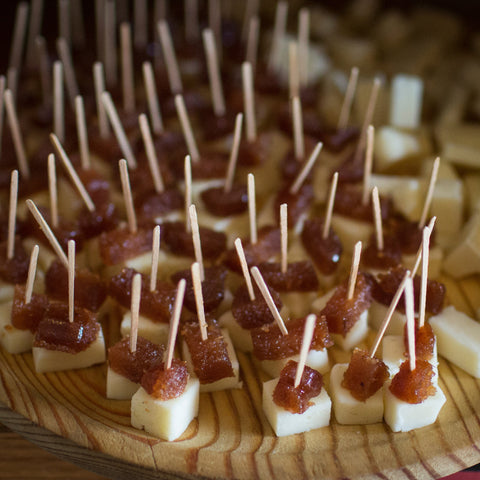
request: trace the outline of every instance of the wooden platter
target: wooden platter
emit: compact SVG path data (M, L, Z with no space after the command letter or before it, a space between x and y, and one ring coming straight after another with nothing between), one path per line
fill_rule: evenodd
M480 382L441 358L439 367L440 385L448 399L435 425L406 433L392 433L386 425L344 426L337 424L333 418L330 427L288 437L276 438L262 412L261 393L263 375L248 356L239 353L243 382L243 389L201 395L199 417L178 441L169 443L154 438L130 427L130 402L106 400L105 395L106 365L81 370L39 375L35 373L31 354L13 356L1 350L0 355L0 421L37 444L79 465L112 478L186 478L291 479L314 478L356 478L411 479L438 478L458 471L480 462ZM450 302L471 316L480 305L480 282L478 278L468 278L458 283L444 277ZM333 350L332 361L341 361L342 353ZM107 339L110 328L106 325Z

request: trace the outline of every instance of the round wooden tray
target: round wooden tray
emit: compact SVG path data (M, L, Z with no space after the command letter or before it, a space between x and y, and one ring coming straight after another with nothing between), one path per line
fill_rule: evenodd
M247 355L239 354L243 380L243 389L201 395L199 416L178 441L169 444L130 427L130 402L106 400L105 395L106 365L83 370L37 375L34 370L31 354L13 356L0 350L0 400L6 407L0 409L0 421L44 448L79 465L112 478L200 478L236 478L240 479L359 478L377 477L393 479L436 478L456 472L480 462L480 382L442 359L439 367L440 385L448 399L435 424L409 433L392 433L385 424L361 426L341 426L332 418L330 426L310 432L277 439L262 412L261 399L262 381L266 379ZM480 305L480 282L475 278L456 283L445 279L450 299L458 308L470 314ZM341 360L339 352L333 351L333 361Z

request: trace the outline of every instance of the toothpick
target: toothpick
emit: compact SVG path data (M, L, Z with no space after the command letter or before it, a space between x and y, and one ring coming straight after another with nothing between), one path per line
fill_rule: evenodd
M83 97L77 96L75 99L75 110L76 118L77 134L78 138L81 162L82 169L87 170L91 168L90 159L90 153L89 149L88 138L85 115Z
M427 291L428 272L429 262L429 244L431 232L428 227L425 227L423 231L422 240L422 265L421 286L420 293L419 316L419 327L423 327L425 322L426 301Z
M422 260L423 245L423 241L417 251L414 267L412 270L412 276L413 278L416 274L420 265L420 261ZM429 223L428 228L431 236L431 234L436 221L436 217L432 217ZM428 227L424 227L424 229L426 228Z
M134 275L132 283L131 300L131 325L129 343L130 341L130 352L135 354L137 346L138 332L139 313L141 298L141 294L142 278L140 272Z
M256 16L258 14L259 4L258 6L259 0L247 0L245 3L245 12L243 20L241 37L243 42L246 42L249 29L250 22L252 17Z
M71 7L71 17L76 20L72 23L72 37L73 47L80 50L85 48L86 40L85 36L85 32L84 15L82 7L82 0L72 0Z
M308 73L309 51L310 20L310 12L308 8L301 8L299 12L298 23L298 51L299 63L298 61L300 85L306 85L308 82Z
M364 166L363 183L363 194L362 201L363 205L367 205L368 201L371 174L373 163L374 130L374 126L369 125L367 129L367 144L365 160Z
M166 66L170 87L172 94L177 95L183 91L183 87L180 73L173 45L173 43L169 27L166 21L163 20L158 23L157 27L159 35Z
M71 162L62 145L56 135L52 133L49 137L66 170L85 204L88 210L92 213L95 209L95 206L91 198L79 177L74 168Z
M68 260L58 241L55 236L50 227L38 209L35 204L31 199L27 199L26 202L28 208L32 214L42 230L50 244L52 248L55 252L66 268L68 268Z
M27 2L20 2L17 7L14 25L14 29L10 52L8 68L14 68L18 71L20 70L22 62L22 56L24 47L27 25L29 6Z
M408 346L409 360L410 370L414 371L416 367L415 337L415 329L414 306L413 283L413 279L409 276L406 281L405 290L405 310L407 321L407 334Z
M129 141L126 135L117 112L109 92L105 91L101 95L102 101L109 119L122 152L128 163L129 168L135 169L137 167L137 163Z
M292 40L289 44L289 97L292 99L300 96L300 77L298 55L298 44Z
M95 96L100 137L104 139L108 138L110 134L110 130L108 122L108 119L105 108L102 101L102 94L105 90L105 82L104 77L103 64L99 62L95 62L93 66L94 83L95 91Z
M253 301L255 300L255 295L251 278L248 265L242 243L240 238L237 238L234 243L240 263L242 271L246 284L249 295L250 300Z
M357 85L359 73L359 69L356 67L352 67L351 70L347 86L343 103L341 109L337 126L337 130L344 129L348 124L349 119L352 105Z
M95 0L95 21L96 43L97 57L101 63L105 60L105 40L106 36L105 31L106 24L105 19L105 8L106 0Z
M293 124L294 144L295 158L299 161L303 160L305 156L305 144L303 130L303 122L301 102L299 96L292 97L292 118Z
M64 98L63 75L63 64L59 61L55 61L53 65L53 131L63 144L65 141L65 131Z
M41 87L42 93L42 98L44 106L50 105L51 101L52 93L51 70L46 44L44 37L40 36L35 38L36 57L35 59L38 64L38 68L40 76Z
M38 260L39 246L35 245L32 250L30 257L29 267L26 284L25 291L24 303L29 304L31 300L32 296Z
M374 218L375 222L376 241L377 251L383 251L384 247L383 231L382 224L381 210L379 196L378 192L378 188L375 186L372 190L372 197Z
M26 53L26 63L29 68L34 68L37 64L37 58L36 38L40 35L42 22L43 18L44 2L43 0L31 0L31 11L29 20Z
M14 103L12 96L12 92L8 89L4 93L4 97L5 109L7 114L7 118L11 133L17 159L19 170L22 177L26 179L30 178L30 172L28 164L23 140Z
M159 260L160 238L160 226L157 224L153 230L152 249L151 276L150 274L150 291L153 292L156 290L157 281L158 265Z
M289 192L294 195L297 194L314 165L323 147L323 142L318 142L307 161L291 186Z
M438 156L434 161L433 165L428 188L427 193L424 204L423 210L420 218L419 225L418 224L420 230L425 226L428 213L432 202L434 190L436 182L438 176L438 172L440 163L440 159Z
M191 163L191 159L189 155L186 155L184 161L184 172L185 192L185 196L184 200L185 204L185 214L186 230L191 231L190 217L189 212L190 205L192 204L192 182Z
M288 216L287 209L288 207L286 203L280 204L280 219L281 241L281 271L284 275L287 271L288 263L287 252L288 254Z
M137 233L137 223L133 201L128 172L127 162L124 158L119 161L119 166L121 179L122 189L125 205L129 229L131 233Z
M246 51L246 55L245 59L251 66L253 72L255 72L257 63L259 41L259 37L260 23L259 17L257 15L250 17L249 25L247 43Z
M192 237L195 255L196 261L199 264L201 282L205 280L205 275L204 268L202 251L201 246L201 241L199 232L199 228L197 214L195 204L191 204L189 208L190 221L192 232Z
M105 50L103 56L105 67L106 82L109 87L117 86L117 57L116 53L117 51L116 28L116 17L115 0L106 0L105 4L104 23L105 21L104 34L105 34L104 45Z
M7 88L12 92L12 96L14 103L16 102L16 98L18 83L18 71L15 67L10 67L7 71L7 76L6 74L7 82Z
M369 355L372 359L374 357L377 350L388 326L395 310L402 295L408 278L411 276L411 272L407 270L391 302L386 315L379 329L373 345L370 350Z
M202 33L205 52L207 62L207 66L214 112L217 117L224 116L226 112L225 100L219 67L219 63L216 44L214 35L211 29L205 29Z
M49 186L50 208L50 214L53 227L57 228L59 224L58 204L57 187L56 167L55 162L55 157L53 153L48 155L48 180Z
M6 79L4 75L0 75L0 161L2 156L3 136L4 114L4 94L6 86Z
M139 50L143 50L146 48L148 39L147 38L148 29L147 22L148 8L147 4L147 0L136 0L134 3L134 44L135 48Z
M129 22L125 22L120 25L120 40L122 85L123 101L123 107L125 112L131 113L135 111L135 96L134 75L133 66L132 49L131 30Z
M350 300L352 299L354 295L359 266L362 247L362 242L358 241L355 245L354 250L348 285L348 290L347 299Z
M200 29L198 15L198 0L184 0L184 14L185 18L184 22L185 26L185 38L188 44L193 44L199 41L200 35Z
M74 322L74 297L75 275L75 240L69 240L68 243L68 304L69 322L72 323Z
M215 40L215 44L221 46L222 44L222 24L221 5L220 0L208 0L208 23L209 29L213 32ZM218 53L219 61L222 55L221 52Z
M154 5L154 10L155 26L160 21L166 19L168 15L167 6L167 0L155 0Z
M71 47L71 25L70 4L70 0L58 0L58 26L59 36L65 39L69 48Z
M255 179L253 174L249 173L247 178L248 180L248 208L249 212L250 234L250 244L257 244L256 206L255 185Z
M240 113L236 115L235 126L231 151L228 166L224 188L224 192L230 192L232 187L235 173L238 156L239 148L241 139L242 127L243 114Z
M74 68L72 61L70 49L68 44L65 38L57 38L57 52L60 59L63 65L64 71L66 88L72 110L74 109L75 103L75 98L79 95L79 91Z
M258 267L251 267L251 273L267 304L275 320L283 335L288 335L288 331L282 318L277 308L269 290Z
M297 388L300 384L310 348L312 340L316 322L316 314L309 314L305 320L305 324L300 354L297 366L294 384L294 388Z
M268 62L268 69L271 71L278 69L281 57L281 41L285 36L287 24L288 2L284 0L277 2L274 26Z
M335 172L332 178L327 205L322 235L322 236L325 241L328 237L330 229L334 203L338 181L338 172Z
M359 161L365 145L366 135L368 125L372 125L373 116L377 100L379 89L381 85L381 81L379 77L375 77L368 102L365 115L360 137L354 156L355 160Z
M177 289L174 306L170 323L169 335L165 365L165 368L168 369L171 367L178 329L179 322L181 314L184 299L186 284L186 279L181 279L178 284Z
M160 193L164 191L164 184L162 178L154 145L147 118L145 114L141 114L139 117L139 123L143 141L147 157L149 167L152 177L156 193Z
M164 133L164 129L163 123L161 115L155 80L152 64L149 62L144 62L142 66L145 87L150 117L153 133L158 136Z
M14 256L15 242L15 238L16 216L17 212L18 192L18 170L13 170L11 174L9 207L8 224L7 253L7 259L11 260Z
M202 287L201 283L202 281L199 264L196 262L191 265L191 272L192 278L198 318L202 341L205 341L207 338L207 327L204 308L204 303L203 298Z
M242 79L244 107L246 120L246 137L248 142L252 142L256 140L257 134L256 120L254 99L253 78L252 65L245 61L242 65Z
M179 95L175 95L175 102L176 110L180 121L182 130L187 147L188 151L193 162L197 162L200 160L200 156L193 132L186 109L184 101L183 96Z

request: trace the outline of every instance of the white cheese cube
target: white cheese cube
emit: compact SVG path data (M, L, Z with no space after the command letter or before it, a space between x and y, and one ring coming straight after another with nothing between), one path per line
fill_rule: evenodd
M235 348L243 352L251 352L253 348L251 337L250 330L243 328L234 318L231 311L226 311L219 319L219 325L227 329Z
M302 414L292 413L277 405L273 400L273 392L278 382L278 378L263 383L263 400L262 402L263 410L276 435L280 437L308 431L326 426L330 424L331 405L331 401L324 387L318 395L310 400L313 404Z
M480 158L478 154L480 150L480 126L473 124L454 124L442 125L435 129L435 133L437 140L440 145L441 151L440 155L442 159L445 159L456 165L476 169L480 169Z
M106 394L107 398L117 400L130 400L140 387L140 385L134 382L122 375L112 370L109 365L107 371L106 390Z
M439 354L471 375L480 379L480 323L463 313L458 311L454 306L449 306L436 316L431 317L430 323L437 338L438 350Z
M411 404L399 399L389 390L388 385L384 385L384 390L384 419L393 432L405 432L432 424L435 422L441 409L446 401L446 397L438 385L436 388L436 393L419 404Z
M142 387L133 395L131 405L131 420L132 426L138 429L143 429L148 433L165 440L172 441L181 436L187 428L192 420L198 415L199 395L199 382L197 378L190 378L187 383L185 390L179 397L164 401L156 399L150 396Z
M379 330L387 314L389 306L384 305L374 300L373 299L369 311L369 327L377 331ZM387 335L403 335L406 322L406 318L405 314L395 310L390 321L385 333Z
M331 335L333 340L335 344L345 351L351 350L360 343L367 337L368 333L368 310L364 310L358 319L352 327L345 336L340 334L332 333Z
M104 363L106 360L106 356L104 338L102 329L100 328L97 338L84 350L77 353L70 353L38 347L33 347L33 357L35 369L37 373L41 373L67 370L74 369L86 368L99 363Z
M169 327L169 323L157 322L139 314L138 327L138 335L156 344L168 344ZM122 319L120 330L122 337L128 336L130 334L131 326L131 311L126 311Z
M318 294L317 292L285 292L281 294L281 298L285 307L289 311L292 318L300 318L305 316L312 312L311 306L313 301L317 298Z
M397 127L411 129L415 129L419 127L421 120L423 89L423 82L419 77L415 76L399 74L394 77L392 81L391 91L390 116L390 123Z
M0 280L0 304L4 303L8 303L13 299L14 293L14 285L5 282Z
M7 351L12 354L18 354L30 351L32 349L34 334L29 330L18 329L11 324L11 313L13 300L0 304L0 345Z
M341 215L335 214L332 217L332 227L340 239L345 253L353 252L355 244L360 240L364 244L368 243L370 237L374 231L373 224L361 221Z
M442 267L442 263L444 255L442 248L436 245L431 247L429 251L429 255L428 276L429 279L434 279L439 278ZM416 258L416 254L402 255L402 263L405 268L412 270L415 264Z
M310 350L307 355L306 364L309 367L318 371L323 374L327 372L330 368L328 353L327 349L325 348L321 350ZM274 360L263 360L259 362L263 371L273 377L278 377L280 373L287 363L291 360L298 362L301 355L297 354L282 359Z
M365 401L360 401L354 398L348 389L343 387L342 383L345 372L348 368L348 364L337 364L331 369L329 388L334 410L335 417L338 423L345 425L362 425L377 423L382 421L384 408L383 405L383 386L373 395Z

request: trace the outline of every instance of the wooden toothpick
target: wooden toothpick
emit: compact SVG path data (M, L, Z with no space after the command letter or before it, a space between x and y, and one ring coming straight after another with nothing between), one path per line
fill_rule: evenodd
M414 266L412 270L412 277L415 277L416 274L420 265L420 263L422 259L423 246L423 242L422 242L417 251ZM432 217L430 221L428 226L424 227L424 229L428 227L429 233L430 236L432 232L436 221L436 217Z
M86 170L90 169L91 165L90 160L90 154L87 131L83 98L80 96L75 97L75 98L75 109L76 119L77 133L79 145L82 169Z
M10 190L9 205L8 224L7 247L7 259L11 260L14 256L15 250L15 241L16 219L17 212L18 192L18 170L13 170L11 174Z
M256 117L254 100L253 77L253 69L251 64L245 61L242 65L242 77L243 95L246 125L246 137L248 142L252 142L256 140L257 136Z
M37 65L37 59L36 55L37 51L36 44L36 40L40 34L42 25L44 6L44 0L31 0L31 9L28 28L28 34L26 50L26 58L25 62L28 67L32 69Z
M168 342L166 359L165 364L168 370L171 366L175 345L178 329L179 322L181 314L184 299L186 284L186 279L181 279L178 284L177 289L174 306L170 322L169 337Z
M87 208L91 212L95 211L95 206L91 198L78 175L75 170L71 162L62 145L56 135L52 133L49 138L61 160L63 165L65 168Z
M102 94L105 90L105 81L104 77L103 64L99 62L95 62L93 66L94 83L95 91L95 96L99 129L100 137L104 139L108 138L110 134L110 130L107 117L106 110L102 101Z
M147 118L145 114L141 114L139 117L139 123L143 141L147 157L149 168L152 175L155 190L158 194L164 191L164 185L159 166L155 148L154 145L153 140Z
M314 165L323 147L323 142L318 142L307 161L297 176L295 180L290 187L289 192L293 195L297 194Z
M431 174L428 188L421 217L418 226L420 230L425 226L427 217L431 204L433 197L434 190L436 182L438 176L438 172L440 164L440 159L438 156L434 161Z
M65 141L65 130L64 97L63 74L63 64L59 61L55 61L53 65L53 131L63 144Z
M429 259L429 246L431 231L428 227L424 227L422 237L422 264L421 287L420 291L419 312L419 327L423 327L425 323L426 304L427 290L428 275Z
M175 102L176 110L180 121L182 130L187 147L188 151L193 162L197 162L200 160L200 156L193 132L188 116L185 105L183 97L180 95L175 95Z
M338 181L338 172L335 172L332 178L327 205L322 235L322 237L324 240L328 238L331 222L333 211L334 202L335 198Z
M253 301L255 300L255 295L251 278L248 265L242 243L240 238L237 238L234 243L242 270L243 275L245 280L250 300Z
M35 40L36 55L37 55L36 62L37 60L40 79L43 105L46 107L51 104L52 94L52 79L50 61L48 55L45 38L39 35Z
M288 331L268 288L259 269L256 266L251 268L251 273L271 312L275 320L283 335L288 335Z
M184 162L184 175L185 191L184 195L185 217L185 223L186 231L191 231L191 226L189 210L190 206L192 203L192 180L191 163L191 159L189 155L186 155Z
M235 125L232 146L228 166L224 188L224 192L230 192L232 187L235 173L238 156L239 149L241 138L242 128L243 114L240 113L236 115Z
M415 337L415 329L414 306L413 284L413 280L411 276L409 276L406 281L405 290L405 310L407 321L407 331L408 349L410 370L414 371L416 367Z
M75 240L69 240L68 243L68 302L69 322L72 323L74 322L74 300L75 278Z
M189 206L190 225L191 223L193 245L195 254L196 262L199 266L200 275L201 281L205 281L205 275L204 268L202 251L201 246L201 241L199 232L199 228L197 215L196 208L194 204Z
M28 15L29 11L29 6L27 2L22 2L17 5L12 42L11 44L8 68L15 68L18 72L21 67L25 40L26 36Z
M292 97L292 119L293 123L294 145L295 158L299 161L303 160L305 156L305 144L303 130L303 121L301 104L299 96Z
M131 320L130 339L129 337L130 345L130 353L136 353L138 334L139 312L140 307L141 297L142 278L140 272L134 275L132 283L131 300Z
M308 82L309 45L310 27L310 12L308 8L301 8L299 12L298 21L298 60L299 78L301 86L305 86Z
M145 49L147 45L148 37L147 39L148 29L147 19L148 13L148 9L147 0L136 0L134 3L134 45L136 49L141 50Z
M50 214L53 227L57 228L59 224L58 204L57 187L57 181L55 161L55 157L52 152L48 157L48 180L49 186L50 208Z
M125 112L132 113L135 111L135 96L134 73L132 48L131 28L129 22L124 22L120 25L121 61L122 91L123 97L123 107Z
M70 0L58 0L58 25L59 37L63 37L66 41L69 48L71 47L71 26L72 20L70 12Z
M298 44L292 40L289 44L289 97L292 99L300 96L300 83L298 59Z
M383 337L393 315L393 314L404 291L407 280L411 275L411 272L407 270L391 302L386 315L379 329L373 345L370 350L369 356L373 358Z
M280 204L280 219L281 241L281 271L284 275L287 271L288 263L288 215L287 209L288 207L286 203Z
M248 207L249 213L250 235L250 244L257 244L257 232L256 209L255 181L254 175L250 172L247 177L248 181Z
M354 250L350 272L348 286L347 300L351 300L354 295L359 266L362 247L362 242L358 241L355 245Z
M160 226L156 225L153 231L152 248L152 260L151 264L150 287L150 291L153 292L156 290L157 284L157 278L159 257L160 243Z
M142 66L143 75L150 117L153 133L158 136L164 133L164 128L159 103L157 90L155 80L152 64L149 62L144 62Z
M198 9L198 0L184 0L184 13L185 17L184 21L185 27L185 36L187 43L193 44L199 40L200 36L200 31Z
M205 315L202 287L201 282L202 282L200 270L200 266L197 261L191 265L191 272L193 284L195 298L198 318L201 335L203 341L207 340L207 327Z
M274 26L268 61L268 67L270 71L274 71L278 69L281 59L282 52L281 51L281 40L285 37L287 25L288 1L282 0L277 3Z
M380 201L378 192L378 188L375 186L372 190L372 199L374 218L375 223L376 241L377 251L383 251L384 247L382 220Z
M248 34L246 51L246 55L245 59L251 66L253 72L255 72L257 63L258 51L259 38L260 22L259 17L256 15L252 16L249 22L249 29Z
M28 208L32 214L39 225L53 249L66 268L68 268L68 259L55 236L52 231L50 227L38 209L35 204L31 199L27 199L26 202Z
M122 125L118 114L109 92L105 91L101 95L102 101L120 147L124 156L128 163L129 168L135 169L138 166L131 146Z
M113 87L117 85L117 55L111 53L117 52L116 17L116 9L115 0L105 0L104 15L104 34L105 36L103 44L104 48L103 58L105 67L105 72L106 82L109 87Z
M60 59L63 65L64 72L65 78L65 83L67 92L72 110L75 108L75 98L79 95L79 91L74 68L71 55L70 48L65 38L57 38L57 52Z
M39 250L39 246L35 245L32 250L30 257L29 267L26 284L25 291L24 303L29 304L31 300L32 296L35 278L37 266Z
M309 314L305 320L305 324L300 354L297 366L294 384L294 388L298 387L300 383L306 363L312 340L316 322L316 314Z
M363 192L362 201L363 205L367 205L369 193L371 173L373 164L373 157L374 135L374 127L370 124L367 129L367 143L365 161L364 165L363 182Z
M128 171L127 163L125 159L121 159L119 162L120 173L122 189L125 205L129 230L132 234L137 232L137 223L133 200Z
M345 96L342 105L337 126L337 130L344 129L348 124L349 119L354 96L358 80L359 73L359 69L356 67L352 67L350 74L349 79L345 93Z
M157 27L164 56L166 65L167 73L172 94L176 95L181 93L183 91L183 87L180 73L173 45L173 43L169 27L165 19L158 22Z

